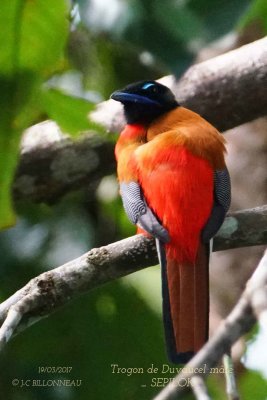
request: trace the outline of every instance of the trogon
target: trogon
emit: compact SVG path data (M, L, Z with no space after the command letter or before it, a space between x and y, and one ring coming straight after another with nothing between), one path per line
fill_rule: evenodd
M161 266L162 286L163 318L167 351L170 361L177 363L186 363L203 345L208 338L209 322L209 243L222 224L230 204L230 178L225 162L225 140L216 128L196 113L179 105L170 89L154 80L134 83L112 93L111 98L122 103L127 123L120 135L115 148L118 178L120 185L120 192L125 210L131 222L137 225L138 231L155 237Z

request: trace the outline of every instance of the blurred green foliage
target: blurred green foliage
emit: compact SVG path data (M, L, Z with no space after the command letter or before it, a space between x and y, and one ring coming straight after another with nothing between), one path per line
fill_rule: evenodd
M60 126L63 132L66 132L70 134L74 137L78 135L83 131L86 131L90 129L100 133L105 130L93 122L88 120L88 113L93 110L94 104L90 102L86 101L82 98L66 94L59 90L52 88L48 89L43 89L42 96L42 103L45 110L51 119L57 122Z
M257 27L261 30L263 35L267 33L267 2L264 0L255 0L252 4L248 12L244 14L243 18L241 18L240 23L239 25L241 30L246 28L252 25Z
M75 132L86 128L84 114L90 110L91 106L83 104L84 100L76 101L73 107L69 104L71 100L66 96L62 96L59 103L62 107L57 107L57 112L54 111L55 93L47 94L48 90L43 90L43 83L55 72L64 70L67 66L67 59L63 56L69 32L69 3L65 0L59 0L55 2L51 0L16 0L12 1L2 0L1 5L0 21L1 25L0 36L0 91L1 95L0 110L0 229L11 226L15 221L11 197L11 185L17 161L19 143L22 131L35 122L39 120L44 113L52 118L56 115L63 124L63 128L67 128L69 133L73 132L75 126ZM70 114L66 112L71 106L73 110L72 119L77 121L77 112L83 122L79 124L72 121L68 124ZM44 101L41 101L43 92L45 93Z
M10 197L10 190L17 159L20 136L25 128L46 118L55 120L63 131L76 136L82 131L93 128L100 132L99 128L89 123L87 115L97 101L108 97L114 89L135 80L158 77L170 73L181 74L190 64L199 50L208 43L237 28L241 30L252 24L260 24L266 32L267 28L266 0L168 0L164 2L157 0L113 0L107 1L79 0L71 2L66 0L1 0L0 21L0 227L12 225L15 219ZM98 289L78 299L54 315L32 327L12 341L0 358L0 397L9 400L39 400L136 399L150 399L160 388L151 387L151 375L145 371L152 363L160 369L166 363L160 311L160 279L158 270L151 269ZM102 245L134 233L134 228L128 223L117 194L108 197L110 186L100 196L85 192L70 194L58 204L53 206L16 203L18 224L0 235L1 268L0 273L0 299L4 300L34 276L79 255L90 247ZM259 399L266 395L266 382L256 373L244 372L239 380L243 399ZM13 387L11 381L15 379L82 379L81 387ZM224 384L221 377L210 377L209 388L215 400L224 399ZM130 375L112 373L111 364L117 364L121 367L144 367L144 374ZM40 374L38 368L43 366L71 366L71 374Z
M0 22L1 26L0 35L0 90L1 96L0 119L1 123L0 130L0 227L10 226L15 222L10 197L10 189L17 160L19 140L22 130L31 124L40 112L39 105L39 95L40 85L58 65L67 40L68 27L66 16L67 8L64 0L60 0L55 4L50 0L22 1L18 0L14 1L2 0L1 5Z

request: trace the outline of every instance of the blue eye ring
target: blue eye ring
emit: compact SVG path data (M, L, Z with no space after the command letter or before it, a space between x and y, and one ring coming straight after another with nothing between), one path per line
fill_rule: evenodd
M143 85L142 88L143 89L145 90L152 86L156 86L155 85L154 83L147 83Z

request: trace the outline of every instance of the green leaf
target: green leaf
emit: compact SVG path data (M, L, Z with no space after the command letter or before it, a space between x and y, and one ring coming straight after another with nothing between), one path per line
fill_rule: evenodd
M10 226L15 222L15 218L12 205L11 192L11 187L18 157L21 132L24 130L33 119L37 117L39 113L38 99L36 99L36 89L39 88L39 82L36 76L30 73L18 75L14 78L0 77L0 90L1 94L0 107L0 194L0 228L4 228Z
M241 19L239 24L239 28L242 30L248 27L249 26L256 24L262 29L263 33L267 33L267 4L266 0L257 0L252 3L252 4L247 13Z
M9 147L5 142L4 144L0 137L0 144L1 148L5 148L4 152L0 151L0 177L1 181L0 188L0 228L8 228L14 224L16 219L13 210L10 188L13 178L13 172L15 168L17 159L17 155L13 148L12 143L13 142L9 143Z
M170 33L170 35L176 39L179 39L186 43L187 42L194 39L199 38L203 35L205 31L205 27L198 15L191 11L188 7L182 6L175 6L170 3L164 4L164 12L162 12L162 3L156 2L154 10L158 20L158 23L164 27L165 31Z
M0 90L1 94L0 101L0 228L10 226L15 222L15 218L12 205L11 192L11 187L18 157L18 151L21 132L28 124L39 112L38 103L33 95L38 84L38 82L33 74L28 73L19 75L14 78L0 77Z
M64 0L30 0L24 1L25 5L22 15L20 47L19 52L19 60L20 68L28 69L42 73L46 76L52 71L54 71L59 61L63 61L63 53L68 33L68 27L69 23L67 18L68 12L67 2Z
M21 1L19 0L8 1L8 0L1 1L0 26L1 26L0 33L0 66L1 74L6 74L10 75L15 72L17 56L16 49L17 49L17 45L16 41L18 33L16 23Z
M242 398L246 399L261 400L266 399L267 389L267 381L258 373L254 371L248 371L244 373L240 379L239 384L239 389L241 397Z
M82 98L74 97L66 94L56 89L44 89L42 95L43 106L47 113L50 119L52 119L57 122L63 131L72 135L77 136L81 131L85 131L91 129L96 130L103 133L104 129L99 127L98 125L89 121L88 116L89 112L95 108L95 104L86 100Z
M68 32L68 23L67 18L68 2L63 0L13 0L1 0L0 27L0 90L1 94L0 105L0 229L12 225L15 219L12 203L11 187L16 166L21 132L36 120L41 111L39 97L40 88L44 78L50 73L58 68L59 64L63 59L63 52Z
M55 65L62 59L64 47L66 42L68 31L68 23L67 16L68 8L65 0L25 0L1 0L0 27L0 67L2 73L13 74L20 70L29 70L46 75L55 69Z

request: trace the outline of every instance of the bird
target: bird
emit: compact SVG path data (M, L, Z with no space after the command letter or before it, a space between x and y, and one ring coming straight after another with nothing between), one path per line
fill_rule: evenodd
M163 321L167 354L170 362L177 364L185 364L199 351L208 339L209 331L209 266L210 244L223 222L231 202L231 186L229 173L225 163L226 143L222 134L211 124L197 113L182 106L178 103L172 91L164 85L154 80L146 80L133 83L112 93L111 99L122 103L126 120L126 124L120 135L115 147L115 155L117 162L117 173L123 206L130 221L137 226L137 233L142 233L155 238L159 261L161 268Z

